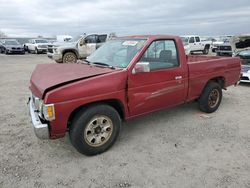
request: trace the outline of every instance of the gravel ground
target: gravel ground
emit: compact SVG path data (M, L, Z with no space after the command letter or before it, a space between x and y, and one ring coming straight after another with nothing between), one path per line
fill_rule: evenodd
M249 108L250 84L242 84L237 87L230 87L224 94L221 106L218 111L212 114L204 114L199 111L196 103L185 104L176 108L162 111L124 123L118 141L108 152L97 156L89 157L79 154L70 143L68 135L64 139L52 140L40 140L35 137L29 118L26 104L29 96L29 79L32 71L38 63L54 63L44 55L25 54L27 55L0 55L0 120L1 124L0 139L0 187L87 187L91 188L112 187L206 187L250 187L250 117Z

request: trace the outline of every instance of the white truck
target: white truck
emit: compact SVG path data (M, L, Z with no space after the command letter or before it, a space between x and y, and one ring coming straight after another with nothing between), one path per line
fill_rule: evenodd
M185 36L181 36L182 39L184 44L188 44L190 53L192 54L194 52L201 52L206 55L207 54L209 53L209 50L211 46L212 41L201 41L201 40L200 36L194 35L187 35Z
M83 59L90 55L92 53L98 48L107 40L108 36L107 34L89 34L91 35L86 35L74 37L71 41L62 43L54 43L48 46L48 51L47 56L52 59L56 61L58 63L75 63L79 59Z
M28 53L34 52L36 54L42 53L46 53L48 48L49 42L45 39L30 39L29 42L24 44L24 47L25 51L28 51Z

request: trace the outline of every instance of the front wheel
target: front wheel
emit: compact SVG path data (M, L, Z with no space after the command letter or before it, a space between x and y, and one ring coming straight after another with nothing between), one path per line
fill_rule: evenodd
M207 113L211 113L217 110L221 102L222 98L222 91L221 87L218 83L214 82L209 82L211 83L208 83L199 99L199 106L200 110Z
M117 111L112 107L108 105L102 104L94 105L83 109L77 113L73 119L69 134L71 142L76 149L81 153L87 155L94 155L99 154L104 152L112 146L116 140L118 136L120 131L121 121L120 117Z
M64 54L63 57L63 63L76 63L77 61L77 57L75 53L71 52L68 52Z

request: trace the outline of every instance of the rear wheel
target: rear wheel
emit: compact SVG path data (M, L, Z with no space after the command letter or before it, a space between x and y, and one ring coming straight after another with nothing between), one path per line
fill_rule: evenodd
M103 104L95 105L83 109L77 113L73 119L69 134L71 142L76 149L81 153L87 155L94 155L99 154L104 152L112 146L116 140L119 134L121 124L121 120L119 115L117 111L113 107Z
M199 106L200 110L207 113L211 113L217 110L221 102L222 98L222 91L221 87L218 83L214 82L209 82L211 83L208 83L199 99Z
M77 61L77 57L75 53L71 52L68 52L64 54L63 57L63 63L76 63Z

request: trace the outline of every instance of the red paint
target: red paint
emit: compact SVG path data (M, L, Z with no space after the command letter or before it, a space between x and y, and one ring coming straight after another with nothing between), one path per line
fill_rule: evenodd
M38 65L32 75L30 90L38 97L43 97L45 104L53 103L55 106L56 120L50 122L50 134L51 138L58 138L64 136L70 115L78 108L85 105L101 101L112 100L119 101L123 108L125 120L161 109L172 107L198 98L207 82L213 78L222 77L225 82L225 87L235 84L239 80L240 70L240 58L200 56L186 56L181 39L176 36L156 35L154 36L134 36L125 38L143 38L147 39L146 44L130 63L127 69L121 70L115 70L80 64L64 64ZM133 75L132 70L135 65L151 43L151 42L162 39L172 39L176 42L179 58L180 66L174 68L166 69ZM182 76L182 80L176 80L175 76Z

